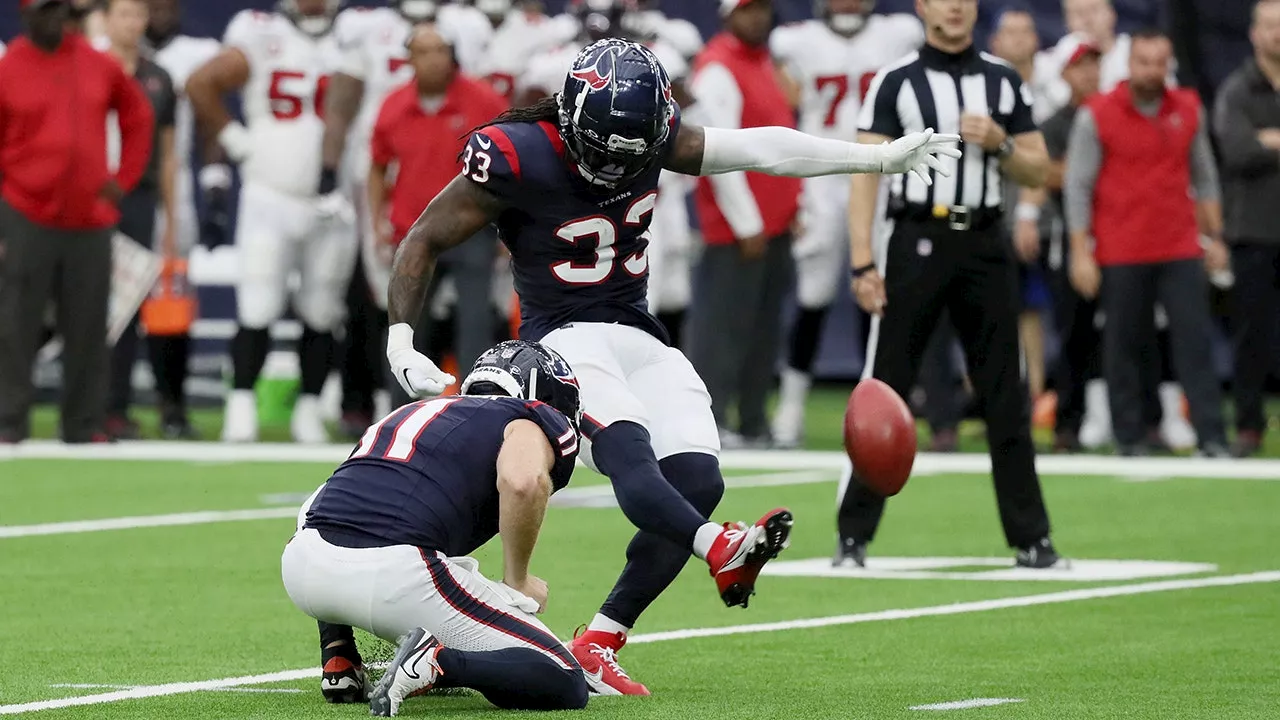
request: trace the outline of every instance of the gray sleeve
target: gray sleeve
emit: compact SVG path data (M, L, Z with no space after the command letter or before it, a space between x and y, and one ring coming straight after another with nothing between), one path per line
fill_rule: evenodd
M1208 119L1203 108L1201 108L1198 129L1190 150L1190 159L1192 184L1197 200L1202 202L1220 200L1219 178L1208 130Z
M1090 231L1092 224L1092 206L1095 186L1102 159L1102 150L1097 131L1096 122L1089 108L1081 108L1077 114L1072 128L1065 161L1064 194L1065 213L1069 232Z
M1223 171L1227 176L1250 179L1273 174L1280 168L1280 154L1261 145L1257 137L1259 129L1252 124L1244 111L1247 88L1238 73L1228 79L1221 88L1214 106L1213 128L1217 137L1223 163Z

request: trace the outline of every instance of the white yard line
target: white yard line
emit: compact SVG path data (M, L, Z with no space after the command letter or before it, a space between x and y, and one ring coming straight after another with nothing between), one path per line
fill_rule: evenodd
M237 687L229 687L225 688L218 688L212 691L256 694L297 694L305 691L295 688L259 688ZM93 689L111 689L124 690L133 689L140 686L132 685L90 683L57 683L48 686L52 688Z
M1155 582L1022 596L928 607L889 610L829 617L711 628L700 628L636 635L627 639L630 644L638 644L791 630L970 613L1002 609L1210 587L1221 587L1280 582L1280 570L1218 577ZM312 667L274 673L218 679L206 681L135 687L128 690L11 705L0 705L0 715L97 704L281 682L303 680L320 676L320 668Z
M61 522L19 526L0 526L0 539L32 536L72 534L112 530L193 525L235 521L247 521L284 518L296 518L299 511L297 507L285 507L224 511L210 511L144 516L108 518L96 520Z
M303 669L196 682L184 682L159 685L134 687L130 689L82 696L10 705L0 705L0 715L15 714L44 710L102 704L125 700L167 696L203 691L214 691L234 687L300 680L320 676L320 668Z
M908 709L920 711L938 711L961 710L996 706L1000 705L1025 702L1025 699L1011 698L974 698L967 700L912 706Z
M636 644L709 637L807 629L873 622L962 614L1012 608L1025 607L1189 589L1280 582L1280 570L1244 574L1181 580L1172 580L1093 588L958 603L928 607L889 610L807 619L721 627L701 628L643 634L629 637L628 644Z
M18 445L0 447L0 460L23 459L165 461L202 463L275 462L339 464L351 452L352 444L337 444L313 446L276 443L229 445L213 442L169 442L151 441L129 442L107 445L67 445L53 441L29 441ZM1037 468L1042 475L1109 476L1139 479L1187 477L1250 480L1280 480L1280 460L1180 458L1134 458L1075 455L1044 455L1037 458ZM843 471L848 462L844 453L837 451L743 451L726 451L721 454L721 466L727 469ZM925 475L949 473L970 474L989 474L992 468L986 454L943 454L919 453L912 474Z

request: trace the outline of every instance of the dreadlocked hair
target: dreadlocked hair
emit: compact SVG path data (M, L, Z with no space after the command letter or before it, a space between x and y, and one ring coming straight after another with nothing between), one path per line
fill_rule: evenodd
M505 123L536 123L544 121L558 123L559 115L559 103L554 95L541 99L529 106L509 109L490 121L473 128L468 135L490 126Z

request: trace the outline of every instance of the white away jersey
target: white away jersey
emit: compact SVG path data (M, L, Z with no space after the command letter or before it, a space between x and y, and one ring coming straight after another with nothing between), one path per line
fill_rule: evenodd
M215 39L178 35L154 53L154 61L169 74L178 97L175 122L175 154L181 168L187 168L191 159L194 120L192 108L186 94L185 85L192 74L215 57L221 50L221 44Z
M834 33L823 20L810 20L779 27L770 36L771 54L802 87L800 129L808 134L851 141L856 136L858 111L871 79L879 69L919 48L924 40L923 28L915 17L903 14L870 16L864 29L850 38Z
M325 90L330 76L337 69L338 47L332 32L318 39L305 34L283 15L247 10L236 15L225 34L224 45L244 52L250 67L250 76L242 92L244 118L253 140L252 153L240 169L247 178L293 196L311 198L317 191L321 168L321 152L324 130L323 114Z
M521 10L513 10L499 27L492 38L477 73L487 81L500 94L511 102L515 96L517 79L523 73L531 58L572 40L577 33L577 23L567 16L549 17L540 13L532 13Z

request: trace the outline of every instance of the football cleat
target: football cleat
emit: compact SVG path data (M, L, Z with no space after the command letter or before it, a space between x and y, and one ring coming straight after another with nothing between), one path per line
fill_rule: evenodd
M391 717L396 715L402 702L409 697L423 694L430 690L443 674L437 660L438 653L444 648L438 640L424 629L420 628L411 632L401 643L391 664L370 695L370 715L382 717Z
M334 656L327 661L323 668L321 687L322 694L327 702L335 704L347 704L368 702L368 689L367 676L363 666L341 656Z
M765 563L774 558L788 546L793 517L789 510L780 507L769 512L754 525L749 527L742 523L732 524L726 523L719 537L713 543L707 557L711 575L716 581L722 599L728 607L739 605L747 608L749 598L754 592L754 583Z
M258 437L258 421L256 397L253 390L232 390L227 396L225 408L222 435L222 442L237 443L257 442Z
M832 567L842 567L848 565L864 568L866 564L866 545L858 542L852 538L841 538L838 542L832 561Z
M617 653L625 644L627 636L623 633L609 633L602 631L585 630L581 626L569 648L581 667L591 693L606 696L633 695L649 696L650 692L643 684L633 681L617 662Z
M323 444L329 442L328 432L322 419L319 398L314 395L299 395L296 399L291 418L291 434L295 442L302 444Z
M1035 569L1045 569L1050 568L1065 569L1070 567L1069 561L1059 555L1048 537L1045 537L1025 548L1021 548L1017 550L1015 562L1016 567Z

